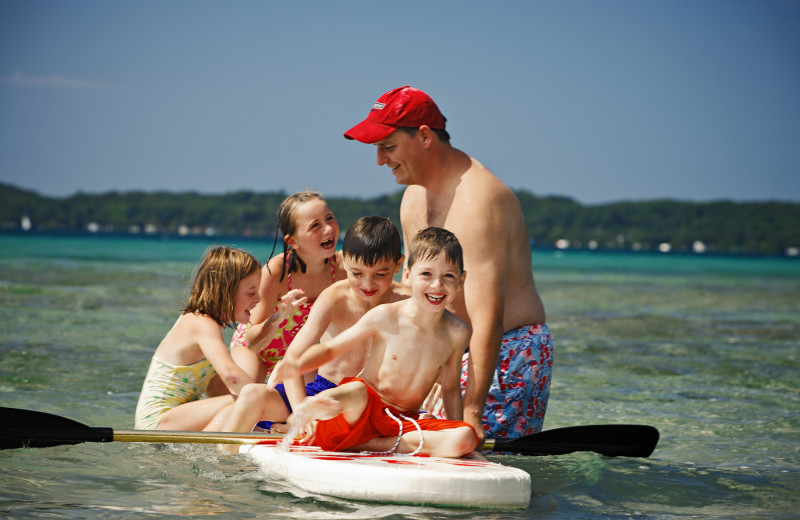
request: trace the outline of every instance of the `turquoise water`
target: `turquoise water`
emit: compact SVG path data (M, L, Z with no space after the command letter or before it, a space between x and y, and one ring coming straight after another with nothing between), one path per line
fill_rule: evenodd
M798 518L800 507L800 341L800 263L797 259L578 252L534 251L534 270L557 344L551 399L544 429L583 424L628 423L651 424L661 431L661 441L651 458L606 458L589 452L547 457L491 456L492 460L524 469L532 475L533 487L529 509L518 511L476 510L365 504L300 493L267 476L239 455L220 456L209 446L114 443L0 451L0 516L11 518L373 518L464 519L479 516L495 519L651 518L734 519ZM136 399L153 350L180 310L192 270L211 240L138 237L0 235L0 405L52 412L94 426L132 428ZM264 260L272 246L264 241L216 241L246 248Z

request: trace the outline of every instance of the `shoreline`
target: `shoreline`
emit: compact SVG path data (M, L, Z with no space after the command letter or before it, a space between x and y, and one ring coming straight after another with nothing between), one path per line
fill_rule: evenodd
M269 240L270 246L275 236L265 235L234 235L210 233L206 234L200 233L185 234L172 232L144 232L72 230L34 229L29 230L15 229L0 229L0 237L51 238L87 238L110 239L136 239L163 242L168 241L205 242L211 244L239 242L264 244ZM531 239L531 252L552 252L556 254L589 253L599 253L664 257L725 258L745 258L764 259L768 258L794 260L800 260L800 247L787 247L783 253L763 253L743 251L719 251L712 249L699 251L686 248L670 248L666 250L625 247L620 248L575 246L560 247L556 245L541 245ZM337 245L341 249L341 238Z

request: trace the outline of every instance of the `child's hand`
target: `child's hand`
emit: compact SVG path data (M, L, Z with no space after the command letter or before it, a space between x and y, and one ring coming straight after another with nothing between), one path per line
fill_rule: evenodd
M438 382L435 383L430 392L424 401L422 407L425 412L424 418L441 418L443 417L442 413L444 404L441 398L442 394L441 386Z
M277 307L277 319L279 324L286 320L295 313L298 307L307 301L307 297L304 296L304 291L301 289L293 289L281 297Z
M285 358L278 362L269 377L267 384L268 389L273 389L279 383L288 378L295 377L301 375L298 365L291 360Z
M309 398L299 407L292 420L299 423L304 423L303 429L304 435L302 441L305 444L312 444L316 438L317 419L330 419L342 412L343 408L341 402L326 395L324 392Z
M276 365L273 370L270 374L267 381L267 387L270 389L274 388L278 384L282 382L282 379L279 379L279 371L280 367L284 360L280 360Z
M279 433L288 434L290 430L289 424L285 423L273 423L271 428L270 431L274 433Z
M317 420L313 420L305 425L303 433L301 440L301 444L310 445L314 442L316 435Z

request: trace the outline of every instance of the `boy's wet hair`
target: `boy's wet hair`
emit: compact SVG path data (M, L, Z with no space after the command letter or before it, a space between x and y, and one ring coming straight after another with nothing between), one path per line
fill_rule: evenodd
M401 238L396 226L387 218L376 216L367 216L360 218L350 226L344 237L342 252L344 256L350 257L371 267L382 260L388 260L396 263L402 257Z
M441 228L433 227L429 227L419 231L412 240L407 261L409 270L418 260L430 259L437 258L443 251L447 261L457 266L460 273L463 272L463 254L461 246L458 240L452 232Z
M260 270L260 264L254 256L242 250L223 246L209 248L194 274L189 302L183 310L183 314L197 313L209 316L223 328L235 320L235 304L239 286L242 280Z

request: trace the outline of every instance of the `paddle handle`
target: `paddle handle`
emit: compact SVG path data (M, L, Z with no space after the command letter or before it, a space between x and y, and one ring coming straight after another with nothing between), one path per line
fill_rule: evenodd
M231 433L183 431L147 430L113 430L113 440L123 442L146 442L179 443L222 444L256 445L263 444L277 444L284 438L284 434L270 433Z

